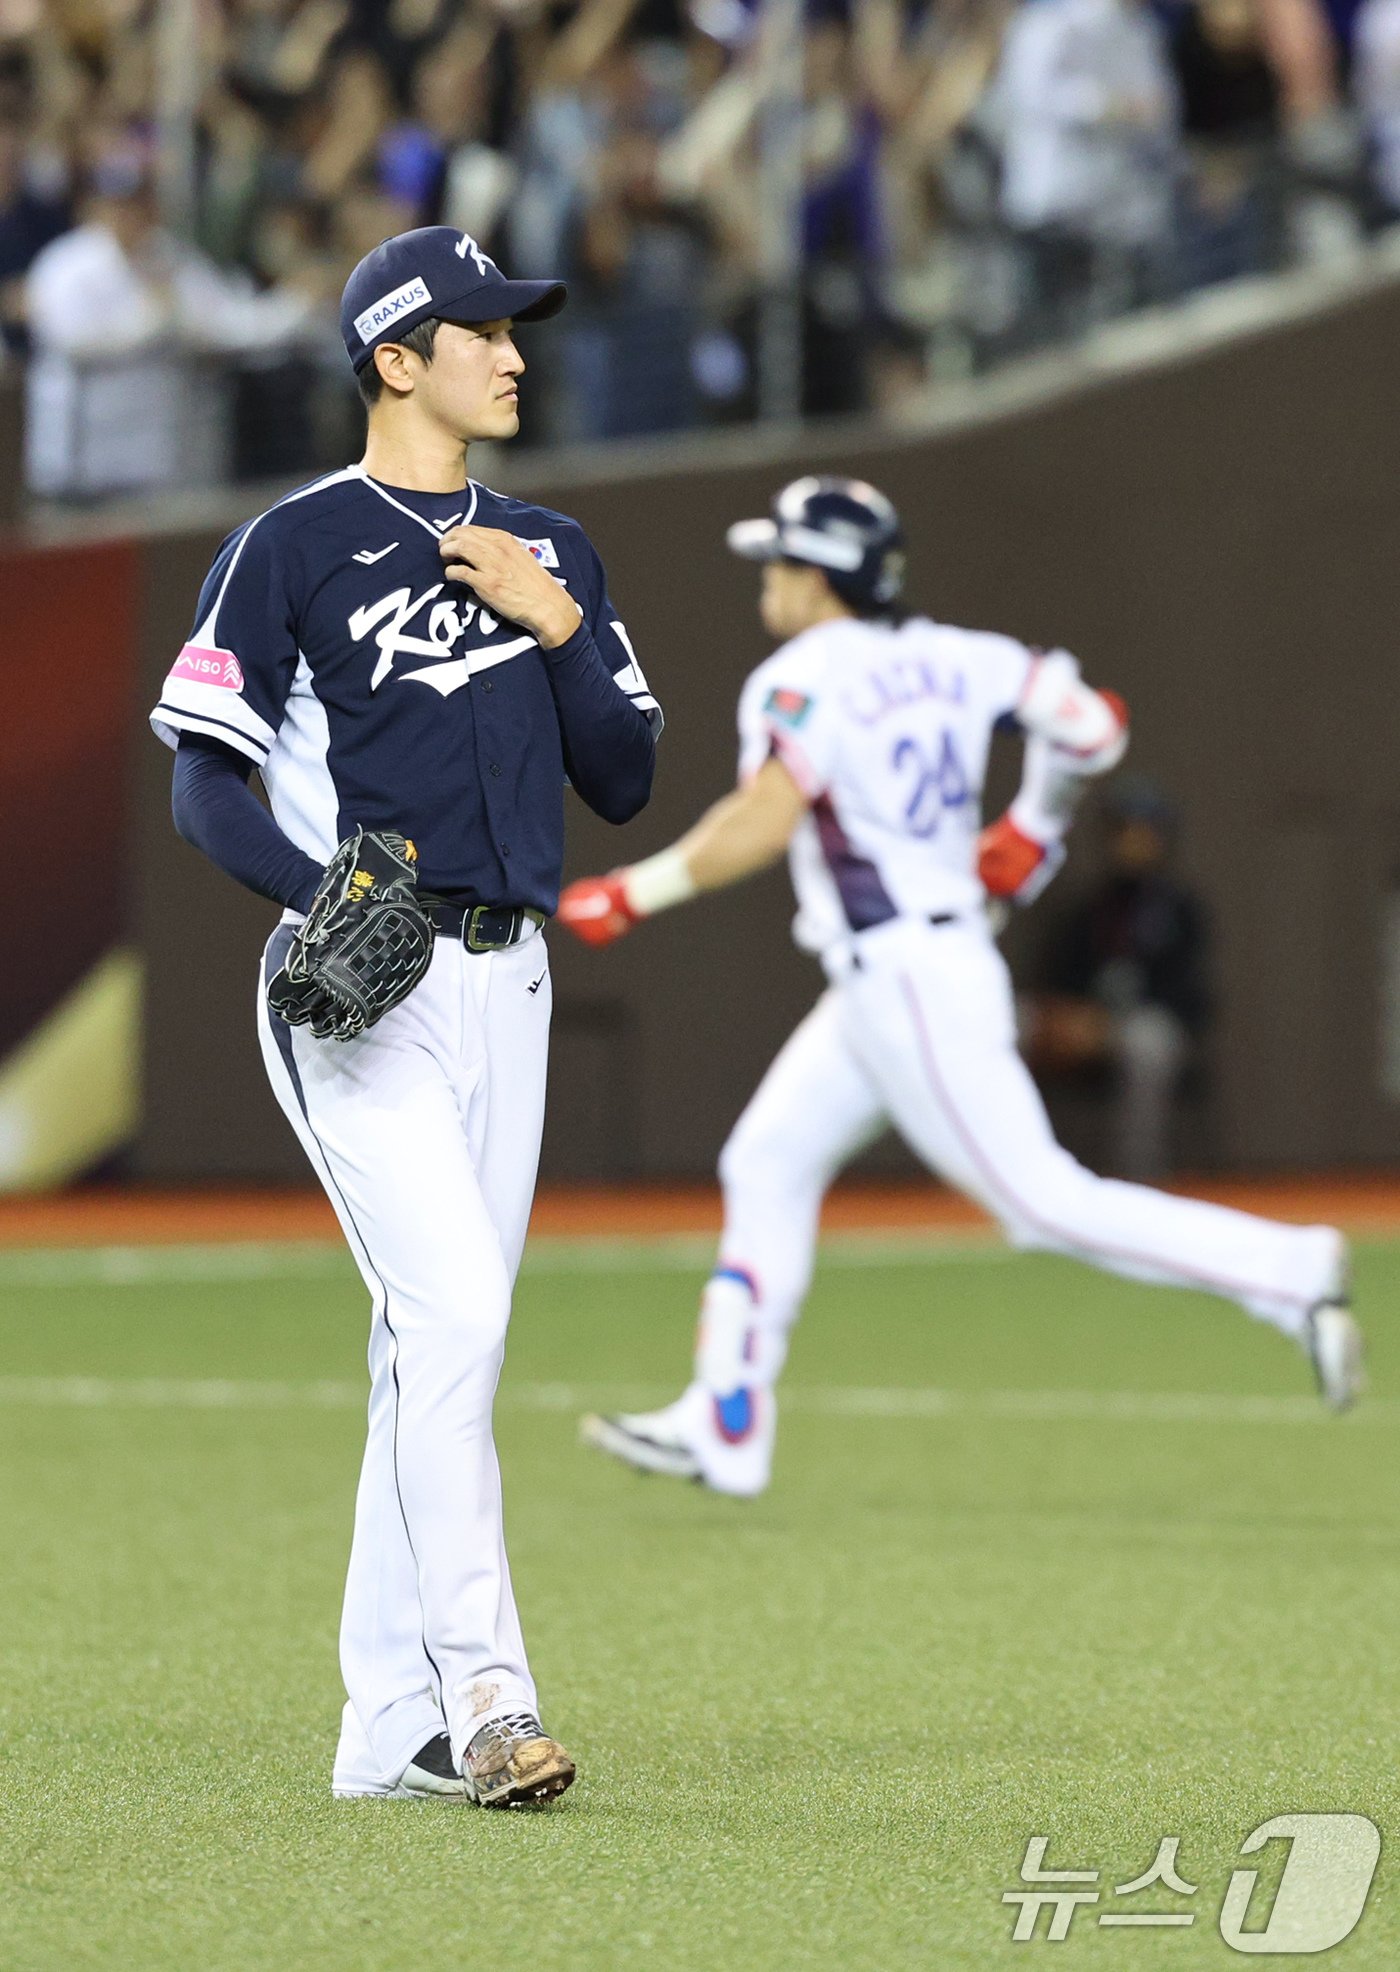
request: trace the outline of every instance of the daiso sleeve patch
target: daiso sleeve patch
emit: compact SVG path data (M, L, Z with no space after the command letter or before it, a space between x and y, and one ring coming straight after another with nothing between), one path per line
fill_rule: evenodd
M232 652L188 642L182 648L169 674L171 683L181 680L212 685L221 689L241 692L246 684L240 661Z

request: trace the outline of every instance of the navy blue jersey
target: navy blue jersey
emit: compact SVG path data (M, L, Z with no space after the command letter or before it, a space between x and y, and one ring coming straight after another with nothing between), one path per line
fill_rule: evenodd
M354 826L398 830L417 843L422 888L466 901L555 909L561 867L565 779L602 815L624 820L647 799L659 712L607 593L601 561L577 522L471 483L460 494L434 495L382 486L356 465L295 492L227 537L204 584L193 632L166 679L151 723L170 746L186 732L220 740L257 764L279 826L296 845L323 864ZM448 581L438 549L443 532L467 522L516 534L582 608L580 632L560 651L545 652L522 626L496 619L463 583Z

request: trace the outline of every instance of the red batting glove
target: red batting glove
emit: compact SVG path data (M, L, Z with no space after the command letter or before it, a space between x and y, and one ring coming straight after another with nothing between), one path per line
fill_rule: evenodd
M559 922L567 926L584 944L602 948L624 936L640 918L630 906L625 895L625 872L616 871L604 876L580 879L569 885L561 894L557 914Z
M1047 860L1048 852L1045 846L1023 832L1006 813L983 829L978 840L978 876L986 891L993 897L1014 898L1028 885Z

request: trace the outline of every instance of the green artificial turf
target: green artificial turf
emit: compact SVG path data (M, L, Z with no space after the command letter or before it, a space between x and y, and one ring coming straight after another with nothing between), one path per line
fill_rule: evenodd
M1399 1830L1400 1462L1400 1247L1367 1246L1357 1260L1377 1401L1343 1421L1313 1415L1305 1366L1286 1342L1222 1304L1110 1280L1053 1260L972 1249L916 1256L847 1249L824 1268L792 1353L777 1482L754 1504L630 1474L576 1444L577 1403L669 1397L687 1368L699 1255L540 1252L522 1282L498 1420L514 1575L549 1722L579 1758L580 1783L555 1810L514 1816L408 1803L332 1804L327 1785L340 1701L334 1639L359 1443L365 1308L357 1280L334 1255L0 1256L0 1967L5 1971L400 1967L765 1972L802 1968L1191 1967L1238 1964L1215 1925L1242 1837L1271 1814L1337 1809ZM1122 1908L1194 1910L1192 1929L1107 1931L1082 1912L1064 1944L1013 1944L1010 1891L1032 1835L1050 1836L1050 1865L1099 1869L1106 1905L1173 1834L1195 1899L1122 1900ZM1354 1936L1314 1963L1343 1972L1400 1965L1395 1871L1387 1853ZM1261 1921L1284 1851L1264 1857Z

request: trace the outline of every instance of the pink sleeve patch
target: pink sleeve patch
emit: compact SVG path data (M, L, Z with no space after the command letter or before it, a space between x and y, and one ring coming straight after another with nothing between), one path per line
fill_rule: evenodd
M244 675L237 657L229 651L187 643L183 647L170 673L170 677L208 684L240 692L244 685Z

